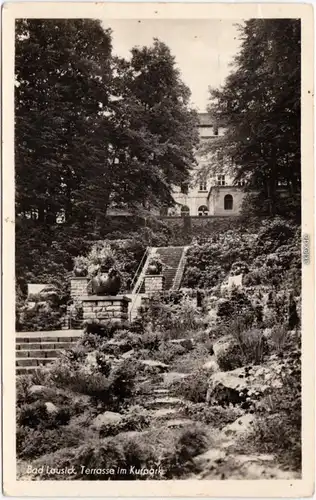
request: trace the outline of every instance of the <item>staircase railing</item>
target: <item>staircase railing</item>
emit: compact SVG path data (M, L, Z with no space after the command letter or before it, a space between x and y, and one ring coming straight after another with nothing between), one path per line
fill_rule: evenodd
M150 247L148 247L143 257L141 262L135 275L136 276L139 269L140 269L140 273L138 277L137 279L136 277L136 283L134 288L132 292L132 296L133 296L131 305L129 313L130 319L131 321L132 319L132 314L138 298L143 282L148 265L151 256L156 252L156 248Z
M184 270L186 261L186 254L189 247L187 246L183 248L183 250L179 263L176 274L174 278L172 287L170 288L173 290L177 290L179 287L180 286L183 275Z
M131 290L133 294L134 291L134 287L136 290L136 283L137 285L141 274L142 268L143 268L148 256L150 252L150 247L147 247L137 268L130 286L130 290Z

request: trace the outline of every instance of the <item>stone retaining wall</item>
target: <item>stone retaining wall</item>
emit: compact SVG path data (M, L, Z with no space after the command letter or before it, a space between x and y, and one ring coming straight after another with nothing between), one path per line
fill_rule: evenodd
M74 302L81 302L83 296L86 296L88 292L87 288L89 281L90 280L86 277L72 277L70 283L70 293L72 298Z
M146 275L144 280L145 284L145 293L153 293L162 291L164 289L164 285L165 277L162 275Z
M81 297L83 308L83 320L87 321L91 320L108 321L124 322L128 320L128 304L131 300L125 296L120 295L118 296L103 296L91 295L82 297Z

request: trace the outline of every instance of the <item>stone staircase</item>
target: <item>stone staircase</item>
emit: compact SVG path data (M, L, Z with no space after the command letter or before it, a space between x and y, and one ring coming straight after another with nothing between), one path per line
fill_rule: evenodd
M181 281L183 275L184 267L184 260L185 254L187 247L180 246L182 247L159 247L154 249L149 255L148 260L143 268L147 268L150 257L154 255L160 258L163 264L163 270L162 272L165 278L165 282L164 287L165 290L177 289L180 287ZM144 282L143 281L139 291L141 293L145 293ZM177 271L182 271L180 273Z
M18 375L31 373L53 362L59 355L62 350L72 347L79 339L82 334L82 331L76 330L61 331L47 332L25 332L16 334L16 374Z
M186 247L165 247L157 248L156 253L160 258L163 264L163 274L165 278L165 284L164 286L165 290L169 290L174 289L176 275ZM177 280L177 287L180 286L182 275L181 278Z
M130 319L133 320L137 317L137 311L141 304L141 297L146 297L144 280L149 262L152 256L156 256L160 258L163 264L163 270L162 272L165 278L164 290L176 290L180 287L185 265L185 258L188 247L176 247L172 246L170 247L153 247L148 249L147 256L142 269L137 279L136 284L133 290L133 293L127 296L132 300L129 307Z

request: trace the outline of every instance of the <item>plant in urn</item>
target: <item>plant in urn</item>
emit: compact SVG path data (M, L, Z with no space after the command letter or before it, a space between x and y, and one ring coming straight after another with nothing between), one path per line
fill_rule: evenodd
M88 274L88 265L87 258L82 256L77 256L74 260L74 267L73 272L75 277L86 277Z
M120 289L121 281L119 272L115 268L111 268L106 272L105 268L101 266L99 274L93 278L91 283L92 285L92 290L93 294L98 295L117 295Z
M162 271L162 264L161 260L157 257L153 257L152 259L151 257L147 270L147 274L152 275L160 275Z

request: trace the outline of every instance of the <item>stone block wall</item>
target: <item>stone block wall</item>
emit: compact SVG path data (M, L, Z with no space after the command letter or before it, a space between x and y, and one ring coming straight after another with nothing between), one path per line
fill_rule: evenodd
M81 302L83 296L86 296L88 292L87 289L88 284L89 280L87 277L73 277L72 279L71 277L70 289L70 293L72 298L75 304L76 303Z
M125 296L103 296L91 295L82 297L83 313L83 320L88 321L99 320L100 322L107 321L124 322L128 320L128 304L131 300Z
M162 291L164 288L164 283L165 279L163 275L146 275L144 280L145 286L145 293L153 293Z

